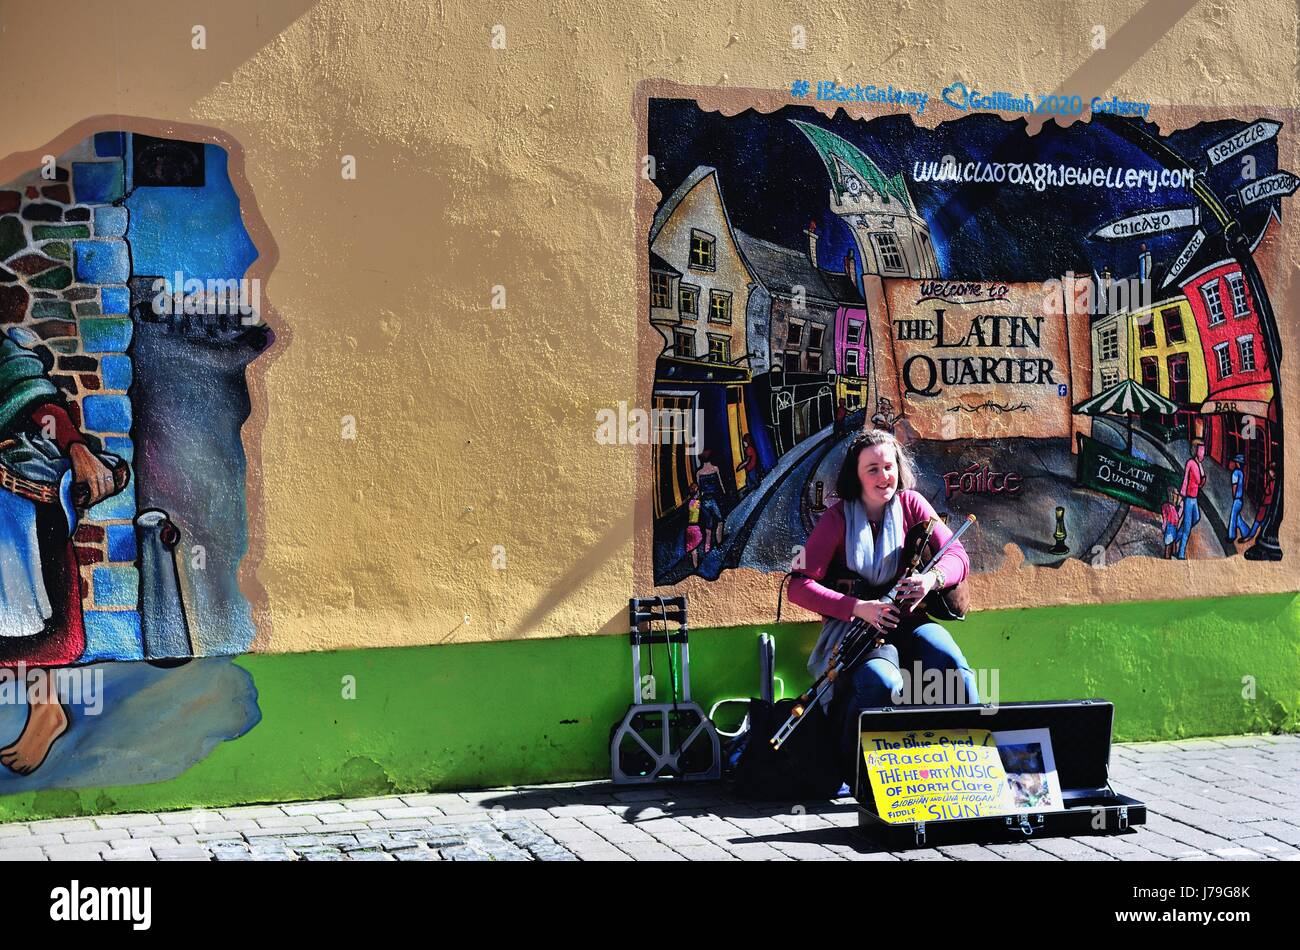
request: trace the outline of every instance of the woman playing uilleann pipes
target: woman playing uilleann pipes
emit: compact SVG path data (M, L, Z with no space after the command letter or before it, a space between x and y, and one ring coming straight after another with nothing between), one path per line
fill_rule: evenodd
M905 688L904 670L910 677L918 660L923 671L955 672L943 681L960 680L960 695L944 695L943 702L979 702L975 678L960 648L942 625L931 620L919 603L931 592L960 584L969 571L969 558L958 539L931 571L902 579L897 606L879 598L892 587L900 572L904 540L912 527L937 516L925 497L913 490L916 482L913 465L904 447L891 433L872 428L851 442L835 484L840 500L826 510L811 533L805 549L805 566L790 580L789 600L824 616L825 624L807 665L814 678L824 672L832 651L856 619L866 620L885 634L885 644L872 652L869 659L836 681L829 713L839 725L841 761L850 782L856 754L858 713L864 708L892 705L919 698L921 683ZM863 599L831 588L829 578L847 574L862 577L863 586L881 591L874 599ZM930 535L934 551L947 543L953 533L939 520Z

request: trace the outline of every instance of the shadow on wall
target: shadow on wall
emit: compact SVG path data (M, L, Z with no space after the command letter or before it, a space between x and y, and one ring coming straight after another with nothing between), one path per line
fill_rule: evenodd
M50 788L76 788L142 784L172 779L208 755L218 743L244 735L261 720L253 677L227 657L196 659L179 668L161 669L147 663L103 663L63 670L59 675L75 679L64 692L70 728L51 748L45 762L33 773L25 777L0 767L0 795ZM0 680L0 744L11 742L23 731L29 710L12 679Z

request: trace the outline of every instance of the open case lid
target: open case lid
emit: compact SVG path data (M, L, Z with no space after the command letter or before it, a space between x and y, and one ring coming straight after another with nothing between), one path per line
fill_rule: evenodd
M1106 788L1114 708L1108 700L1086 700L1006 703L996 706L922 706L874 708L861 710L860 732L919 732L964 729L996 732L1042 728L1049 728L1057 775L1065 797L1069 798ZM859 802L875 812L874 796L862 785L856 790ZM858 762L858 782L865 783L865 772Z

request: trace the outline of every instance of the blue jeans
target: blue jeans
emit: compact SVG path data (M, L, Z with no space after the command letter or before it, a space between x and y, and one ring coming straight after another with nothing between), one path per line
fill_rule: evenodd
M1239 535L1243 540L1249 537L1253 532L1253 525L1241 516L1243 498L1234 498L1229 523L1229 540L1234 540Z
M1198 498L1189 497L1184 499L1182 517L1180 524L1178 536L1178 546L1176 554L1177 559L1186 559L1186 548L1191 532L1200 519L1199 504Z
M889 660L877 657L857 667L850 675L836 682L834 701L842 710L841 760L844 764L846 780L852 784L856 763L860 709L908 704L921 705L924 683L905 682L903 672ZM937 622L925 622L909 632L905 629L888 640L897 647L900 665L910 680L915 680L915 663L919 660L923 671L958 671L964 695L944 695L939 701L978 704L980 700L975 677L961 650L947 630ZM952 677L943 677L942 682L950 682Z

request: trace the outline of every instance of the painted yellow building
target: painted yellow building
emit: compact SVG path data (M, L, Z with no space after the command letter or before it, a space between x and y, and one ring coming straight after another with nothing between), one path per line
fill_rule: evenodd
M1186 297L1179 295L1127 314L1127 364L1129 377L1151 390L1180 405L1199 404L1206 399L1208 388L1206 366L1197 328Z

